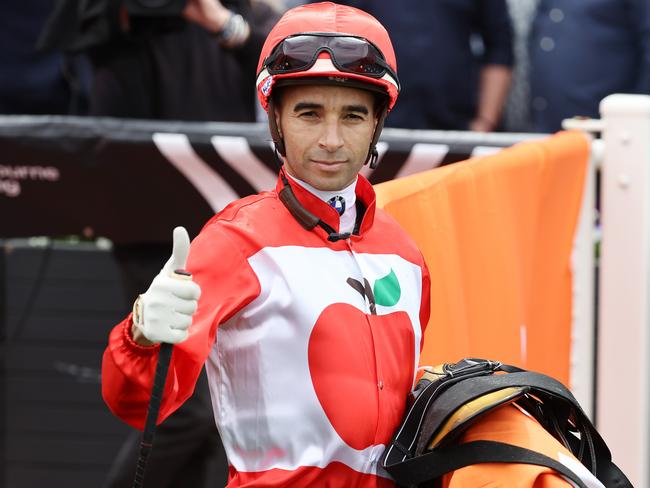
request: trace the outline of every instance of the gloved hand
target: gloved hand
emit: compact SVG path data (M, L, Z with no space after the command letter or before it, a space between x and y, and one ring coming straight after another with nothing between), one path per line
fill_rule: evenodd
M160 272L154 279L146 292L138 297L133 308L133 324L149 342L155 343L162 342L174 344L184 341L188 334L187 330L191 324L193 315L197 308L198 301L201 291L199 286L191 280L191 275L177 272L184 271L190 244L189 235L184 227L176 227L173 232L173 248L172 255ZM134 338L138 341L138 334L134 332Z

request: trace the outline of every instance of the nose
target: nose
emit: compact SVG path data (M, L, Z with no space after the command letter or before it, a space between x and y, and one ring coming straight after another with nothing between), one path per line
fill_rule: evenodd
M341 148L344 144L340 126L341 124L337 117L334 117L326 119L322 126L322 130L318 142L320 148L331 153L335 152Z

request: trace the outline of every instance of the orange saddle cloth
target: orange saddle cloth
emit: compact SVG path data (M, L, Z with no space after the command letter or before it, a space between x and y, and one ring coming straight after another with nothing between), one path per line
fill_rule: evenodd
M506 405L488 414L464 433L460 443L481 440L492 440L515 445L539 452L561 462L574 472L591 488L605 488L602 484L565 448L534 419L514 405ZM448 488L567 488L574 485L559 474L548 467L524 464L485 463L468 466L443 476L443 487Z

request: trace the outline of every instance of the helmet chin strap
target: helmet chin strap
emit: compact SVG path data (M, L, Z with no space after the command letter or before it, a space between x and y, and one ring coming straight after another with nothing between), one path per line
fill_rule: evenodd
M328 235L327 239L331 242L348 239L353 233L358 235L361 223L361 218L363 215L363 210L358 210L356 223L352 232L348 232L340 233L316 216L311 213L303 206L295 195L287 178L284 169L280 169L280 178L284 187L279 191L278 196L289 212L304 229L311 231L317 226L321 227ZM358 206L357 208L363 208Z
M368 164L372 170L376 169L379 163L378 160L378 152L376 146L383 128L386 117L388 112L387 107L387 101L381 104L380 111L369 148L367 159L364 164Z
M368 164L372 170L376 169L378 165L378 153L376 146L383 128L384 122L388 113L387 106L387 102L382 102L380 111L374 131L372 139L370 143L367 157L364 164ZM286 148L278 127L275 115L275 105L272 95L268 101L268 112L269 130L277 152L282 156L286 158Z

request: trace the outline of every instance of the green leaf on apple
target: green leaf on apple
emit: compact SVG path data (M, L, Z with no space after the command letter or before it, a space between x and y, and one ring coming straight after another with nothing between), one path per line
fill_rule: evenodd
M393 270L391 269L390 273L382 278L376 280L373 289L374 296L376 304L387 307L391 307L398 303L401 295L401 290L399 282Z

